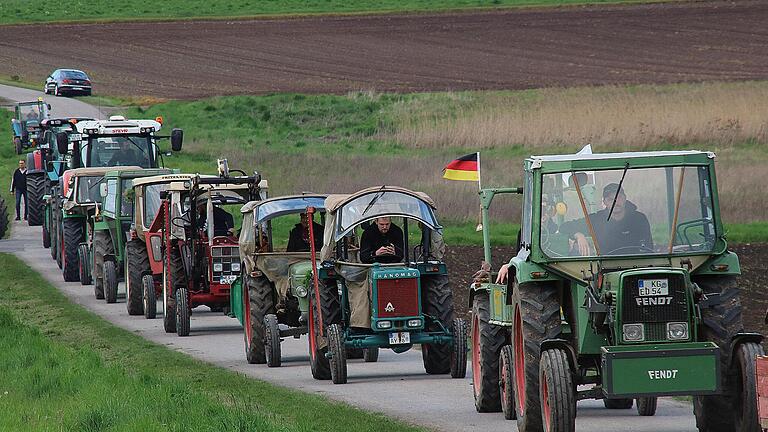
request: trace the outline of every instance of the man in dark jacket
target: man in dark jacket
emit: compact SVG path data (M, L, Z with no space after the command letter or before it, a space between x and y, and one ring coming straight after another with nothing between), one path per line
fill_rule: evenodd
M392 224L389 217L381 217L376 219L374 223L365 228L361 237L360 250L360 258L362 263L370 264L375 262L382 263L394 263L401 262L403 258L403 240L404 242L403 231L396 225Z
M287 252L305 252L310 251L309 226L309 220L306 213L301 213L300 218L300 223L296 224L289 234L289 238L288 245L286 249ZM313 232L316 251L319 251L322 247L323 241L324 227L321 225L313 221Z
M615 255L646 253L655 251L647 217L642 213L638 211L636 205L626 199L625 193L615 182L606 186L603 191L603 204L605 208L589 215L589 219L593 227L601 255ZM561 226L560 231L569 235L570 239L574 241L574 250L581 256L590 255L590 246L587 238L590 234L584 218L566 223Z
M26 174L27 172L25 160L19 160L18 167L14 172L10 190L15 193L16 201L15 200L16 216L16 220L20 220L21 200L24 199L24 205L25 209L24 214L24 219L27 220L28 212L28 204L26 196Z

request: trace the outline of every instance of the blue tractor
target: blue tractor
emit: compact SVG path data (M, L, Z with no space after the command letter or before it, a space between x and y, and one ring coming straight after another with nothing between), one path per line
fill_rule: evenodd
M25 149L33 147L38 144L40 128L41 122L49 117L50 105L44 102L41 97L37 101L29 102L21 102L16 105L15 110L15 116L11 120L11 126L13 134L13 143L17 154L22 154Z

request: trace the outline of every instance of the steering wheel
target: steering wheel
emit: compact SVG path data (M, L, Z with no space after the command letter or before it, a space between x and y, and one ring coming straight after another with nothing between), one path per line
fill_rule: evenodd
M637 251L645 251L653 253L656 253L656 251L652 249L642 245L632 245L628 246L623 246L610 251L602 255L612 255L616 252L626 249L633 249Z
M676 230L676 238L680 239L685 241L689 247L693 248L693 244L691 240L688 235L688 230L698 225L701 225L702 229L708 224L713 224L713 220L708 218L701 218L683 222L678 224ZM705 238L706 241L710 241L712 239L707 239L703 232L698 234Z

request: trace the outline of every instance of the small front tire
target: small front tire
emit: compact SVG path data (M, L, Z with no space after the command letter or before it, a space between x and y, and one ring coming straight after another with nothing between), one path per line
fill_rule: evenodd
M499 390L501 401L501 406L505 419L510 420L516 419L516 414L514 402L514 393L515 389L513 379L513 357L514 353L512 345L505 345L502 349L499 361Z
M104 283L103 287L104 291L104 296L108 304L116 303L117 297L117 287L118 287L116 266L114 261L109 260L104 262L103 267Z
M654 416L656 411L657 405L657 397L642 397L636 399L636 407L637 411L640 416Z
M179 337L183 337L188 336L190 332L190 321L191 309L189 303L189 296L187 288L178 288L175 293L176 315L176 331Z
M264 344L266 363L268 367L281 367L281 342L277 316L274 314L267 314L264 318L263 322L264 328Z
M142 291L144 315L146 319L152 319L156 318L157 301L153 275L145 275L142 279Z
M347 383L347 368L346 349L344 345L344 334L340 324L332 324L327 328L328 350L331 356L330 360L331 376L332 382L335 384L343 384Z
M460 318L455 318L453 322L452 330L453 342L451 353L450 374L452 378L463 378L466 376L467 362L467 322Z
M369 363L373 363L378 361L379 354L379 350L380 351L378 347L370 347L372 348L367 348L363 349L363 356L364 362Z

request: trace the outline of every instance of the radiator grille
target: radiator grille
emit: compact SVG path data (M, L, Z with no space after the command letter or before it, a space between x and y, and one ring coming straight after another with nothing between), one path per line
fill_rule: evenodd
M420 315L418 297L418 278L405 278L403 279L381 279L377 280L377 286L378 298L374 300L377 304L378 318L390 318L414 316Z
M240 274L239 261L239 248L236 246L229 246L225 247L211 247L212 263L212 281L215 283L229 284L233 278ZM233 269L233 264L235 264L235 269Z
M633 275L624 278L622 309L622 323L645 323L645 341L666 341L666 322L689 322L685 282L683 276L678 274L654 275ZM639 283L640 279L668 279L669 287L668 295L648 297L639 296ZM657 302L664 302L661 304L645 304L644 301Z

